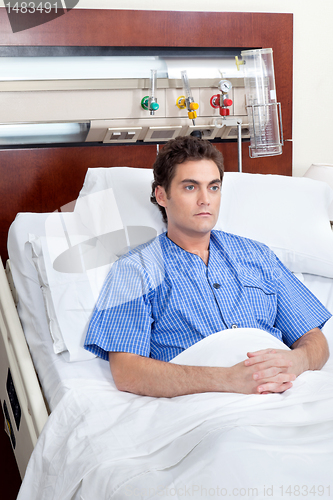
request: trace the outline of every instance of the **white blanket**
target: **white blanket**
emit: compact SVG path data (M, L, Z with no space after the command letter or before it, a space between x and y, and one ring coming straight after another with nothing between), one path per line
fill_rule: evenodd
M330 499L333 495L333 374L318 371L304 373L296 381L293 388L283 394L249 395L209 393L178 397L170 399L145 397L119 392L114 385L96 381L82 380L64 396L51 415L39 439L29 464L18 500L34 499L43 500L93 500L138 498L142 499L175 498L200 498L239 497L248 499L285 498L317 498ZM196 365L229 366L246 358L246 351L270 347L284 348L282 344L270 335L259 330L239 329L216 333L193 346L176 358L173 362Z

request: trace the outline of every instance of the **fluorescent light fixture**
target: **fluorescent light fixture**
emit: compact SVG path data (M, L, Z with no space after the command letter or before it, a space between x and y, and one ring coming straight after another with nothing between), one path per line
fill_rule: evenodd
M87 136L90 127L90 123L48 123L26 124L0 124L0 146L15 145L40 144L65 143L69 143L84 142Z
M181 79L181 70L187 69L189 78L221 78L221 74L226 78L238 78L243 75L243 66L240 67L241 72L238 71L233 57L172 57L150 56L79 56L45 57L34 56L30 57L0 57L0 81L30 81L53 80L84 80L107 79L125 79L150 78L152 69L157 71L157 78Z
M151 69L156 69L158 78L167 78L167 66L164 60L158 57L150 56L143 57L129 56L123 56L119 57L111 56L84 56L80 57L1 57L0 74L0 81L60 80L97 79L150 78Z

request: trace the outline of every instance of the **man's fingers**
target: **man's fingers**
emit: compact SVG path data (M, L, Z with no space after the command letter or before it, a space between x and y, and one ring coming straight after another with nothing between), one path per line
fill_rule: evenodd
M253 353L247 353L248 357L249 358L245 360L245 365L247 366L251 366L253 365L276 357L276 352L271 350L266 350L264 351Z
M244 362L245 366L252 366L262 364L265 366L261 367L258 366L258 369L274 366L279 367L283 367L288 368L292 366L292 361L288 357L284 356L279 353L264 353L266 354L259 355L255 357L246 359Z
M245 365L246 361L238 363L231 368L234 376L232 378L234 382L231 392L240 392L246 394L257 394L280 393L292 387L292 382L296 379L296 375L293 373L289 373L288 367L283 366L286 364L284 359L275 356L275 360L273 364L271 360L249 366ZM268 354L264 354L263 357L270 355ZM246 360L251 362L253 360Z
M282 393L291 388L293 384L291 383L293 382L287 382L282 384L278 384L270 382L270 383L261 384L257 389L258 393L262 394L275 393Z
M265 349L261 350L252 352L248 352L247 355L250 358L255 357L259 355L271 353L275 353L276 352L275 349Z
M261 379L264 382L271 382L271 381L279 383L283 383L293 381L296 379L296 375L292 373L281 372L281 370L275 367L259 372L255 372L252 377L252 378L260 383Z
M254 380L266 379L274 377L281 373L281 369L277 367L272 367L265 370L255 372L252 377L253 377Z

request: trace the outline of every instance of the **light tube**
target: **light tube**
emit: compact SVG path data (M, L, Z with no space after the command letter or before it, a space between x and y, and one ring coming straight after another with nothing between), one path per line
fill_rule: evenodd
M88 133L90 127L90 123L40 123L36 124L0 124L0 146L13 145L42 144L80 142L84 142Z

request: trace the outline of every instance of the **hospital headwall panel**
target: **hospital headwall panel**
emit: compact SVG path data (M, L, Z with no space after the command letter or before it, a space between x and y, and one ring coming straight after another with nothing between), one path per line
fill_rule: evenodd
M74 9L57 19L30 29L12 33L5 8L0 8L0 55L5 55L8 49L24 50L27 55L35 48L52 48L55 52L68 49L80 51L95 48L126 48L136 50L147 48L156 49L190 49L195 52L204 49L228 49L273 48L277 96L282 108L284 144L282 156L249 159L248 142L244 140L242 144L243 172L292 175L292 69L293 59L293 14L180 12ZM87 168L94 167L130 166L140 168L151 168L156 156L158 140L149 141L162 133L160 128L140 132L141 121L130 125L145 139L138 142L116 144L116 137L122 137L122 121L106 123L95 121L90 130L91 143L66 145L4 146L0 147L0 194L1 198L0 241L0 252L3 259L7 258L6 243L8 229L16 214L23 211L44 212L57 210L76 198L82 185ZM216 147L223 152L226 171L237 171L237 143L223 134L215 142ZM169 126L172 122L170 103L179 92L175 89L158 90L161 104L168 119L156 121L157 126ZM207 99L211 89L193 90ZM51 99L57 95L50 90L45 93L44 100ZM25 121L34 113L28 107L25 111ZM17 92L17 106L23 106ZM11 100L15 101L15 93L9 92ZM236 110L236 100L232 113L243 113ZM235 96L242 90L235 86ZM104 132L98 128L101 123L105 128ZM104 95L107 100L108 91L103 89ZM5 114L5 104L2 108Z

